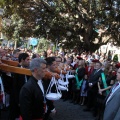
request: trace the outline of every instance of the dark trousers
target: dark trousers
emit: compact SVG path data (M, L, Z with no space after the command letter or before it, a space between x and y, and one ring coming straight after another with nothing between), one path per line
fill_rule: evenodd
M20 109L18 105L16 104L14 104L10 105L10 107L9 118L8 116L9 120L15 120L15 118L19 118L20 114Z
M92 89L92 88L88 90L88 96L87 107L90 108L88 109L95 108L97 100L97 90L96 89Z

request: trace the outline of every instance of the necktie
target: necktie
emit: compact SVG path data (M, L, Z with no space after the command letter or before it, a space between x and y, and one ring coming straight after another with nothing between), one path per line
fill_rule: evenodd
M95 70L94 75L97 73L97 70Z
M116 83L112 90L112 93L115 89L119 84L120 83Z

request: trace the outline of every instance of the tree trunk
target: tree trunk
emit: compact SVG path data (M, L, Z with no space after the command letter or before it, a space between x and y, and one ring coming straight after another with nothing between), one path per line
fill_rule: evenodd
M9 49L10 43L10 41L8 40L7 46Z
M18 48L17 47L17 40L15 40L14 49Z

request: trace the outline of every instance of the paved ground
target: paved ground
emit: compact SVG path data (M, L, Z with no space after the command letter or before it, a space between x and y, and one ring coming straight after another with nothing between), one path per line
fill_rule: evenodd
M86 106L81 106L77 104L78 105L73 105L75 104L71 103L68 101L63 102L62 98L61 100L55 101L54 103L56 107L57 112L55 116L52 116L53 120L94 120L95 118L93 117L91 112L83 112L83 110L85 107ZM1 120L7 120L8 112L9 111L4 111L6 110L2 111L2 115L0 119Z
M93 117L91 112L83 112L83 110L85 107L86 106L81 106L77 104L78 105L75 105L71 103L68 101L63 102L63 100L58 100L60 101L55 101L55 104L57 112L55 116L52 116L53 120L92 120L96 119Z

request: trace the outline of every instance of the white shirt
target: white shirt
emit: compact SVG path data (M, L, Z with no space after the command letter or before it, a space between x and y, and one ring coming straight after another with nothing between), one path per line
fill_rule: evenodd
M27 76L25 74L25 82L27 82ZM23 68L22 65L21 68Z
M71 64L74 68L74 65L77 63L75 62L71 63Z
M44 90L42 82L42 80L38 80L38 84L40 88L44 95Z
M38 84L42 92L43 92L43 95L44 95L44 88L43 88L42 80L38 80ZM47 113L47 110L48 110L47 104L46 104L45 113ZM45 98L44 98L44 102L46 103L46 101ZM44 96L44 97L46 97Z

